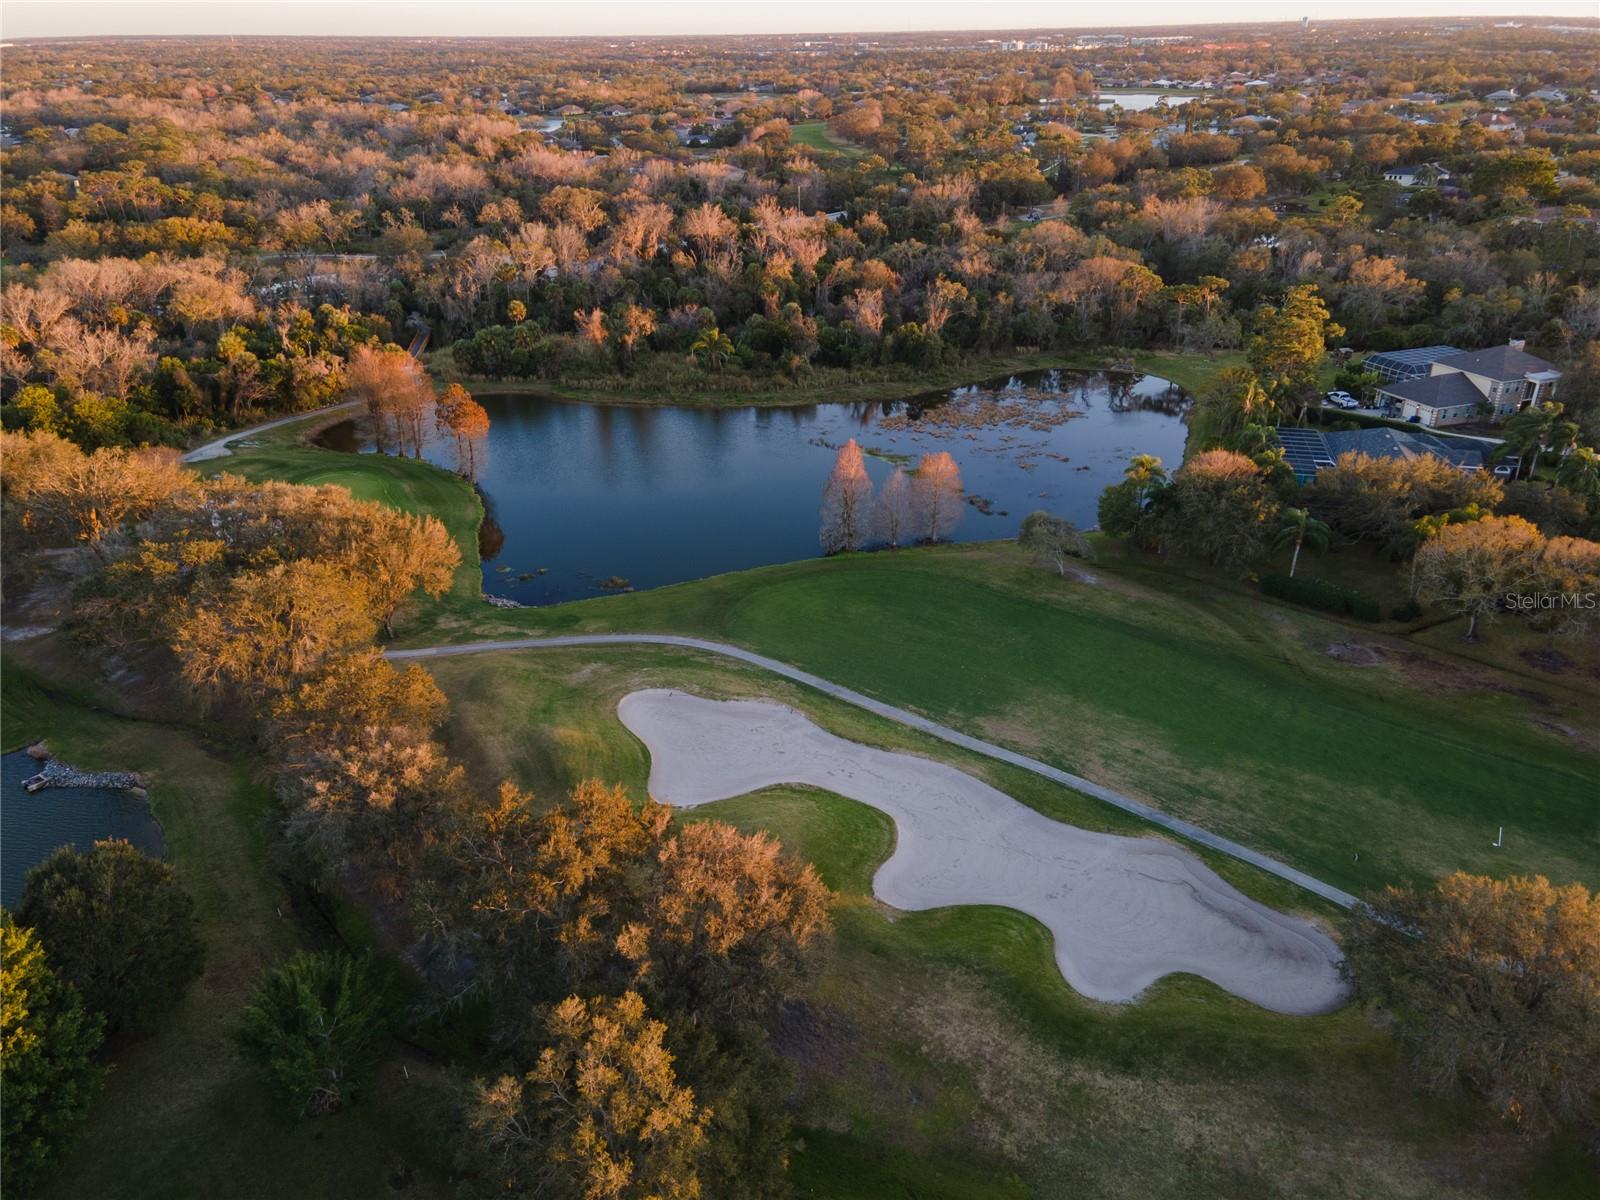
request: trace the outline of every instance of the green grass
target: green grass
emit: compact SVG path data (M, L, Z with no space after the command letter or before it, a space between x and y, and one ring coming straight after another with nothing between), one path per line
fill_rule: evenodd
M1591 799L1598 756L1552 726L1568 726L1594 740L1594 695L1546 677L1531 683L1364 626L1345 625L1215 580L1113 555L1095 566L1099 585L1065 583L1024 563L1012 545L996 544L817 560L548 609L473 614L458 609L421 635L459 640L512 633L630 630L685 632L736 642L1113 786L1357 892L1463 869L1499 874L1532 870L1562 881L1600 882L1600 814ZM1389 658L1381 667L1349 667L1324 653L1331 643L1354 640L1379 644ZM1502 824L1508 833L1503 848L1489 847Z
M818 121L793 124L790 128L792 142L807 146L823 154L837 154L852 158L864 158L869 152L863 148L834 135L826 123Z
M206 951L205 971L170 1018L150 1038L113 1048L111 1075L79 1139L53 1174L47 1197L329 1197L380 1194L391 1174L409 1167L416 1171L413 1195L445 1195L432 1143L422 1134L423 1112L433 1105L415 1061L408 1081L397 1058L389 1063L364 1103L324 1121L304 1122L282 1112L259 1076L237 1056L231 1034L259 971L304 942L287 894L268 864L269 794L254 772L229 750L181 726L117 716L82 694L28 670L9 649L3 675L3 720L7 747L44 737L61 758L84 767L141 771L149 777L152 809L164 829L168 858L195 901Z
M893 825L873 809L816 789L783 786L697 808L680 819L718 819L775 834L791 852L814 863L837 896L834 939L817 974L780 1025L776 1043L795 1065L797 1136L791 1172L801 1196L1013 1199L1026 1196L1491 1196L1546 1193L1523 1185L1523 1172L1540 1172L1554 1197L1583 1164L1518 1145L1472 1103L1419 1099L1405 1083L1394 1045L1353 1010L1310 1019L1267 1014L1193 977L1168 978L1134 1006L1097 1005L1072 993L1056 970L1048 931L1009 909L974 907L897 914L870 899L871 876L893 847ZM614 717L617 698L636 688L672 684L709 696L771 695L854 740L943 756L1049 811L1054 790L1062 817L1098 827L1092 803L925 740L880 720L741 667L674 650L632 647L520 652L428 664L452 700L448 741L482 788L507 775L549 800L590 774L642 789L649 765L643 748ZM1239 883L1282 905L1287 887L1251 874Z

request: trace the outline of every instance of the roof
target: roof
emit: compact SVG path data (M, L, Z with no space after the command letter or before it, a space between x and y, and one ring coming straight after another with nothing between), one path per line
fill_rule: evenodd
M1440 365L1502 381L1519 380L1534 372L1547 372L1555 370L1552 363L1509 345L1501 345L1484 350L1458 353L1449 357L1436 360Z
M1422 374L1435 361L1462 353L1458 348L1447 345L1436 345L1428 347L1380 352L1369 355L1364 361L1364 369L1376 370L1381 366L1388 366L1395 369L1412 368Z
M1458 467L1468 469L1481 468L1484 460L1483 448L1459 439L1446 439L1418 431L1401 430L1385 427L1376 427L1362 430L1328 432L1324 438L1334 457L1353 451L1376 457L1413 459L1424 455L1443 459Z
M1377 458L1409 459L1426 456L1439 458L1462 470L1482 469L1484 462L1483 445L1458 438L1442 438L1424 432L1380 427L1346 431L1323 431L1319 429L1281 426L1275 430L1286 457L1299 479L1309 480L1321 469L1335 465L1341 455L1354 452Z
M1377 389L1381 394L1427 407L1438 408L1476 405L1486 398L1463 374L1451 372L1380 385Z

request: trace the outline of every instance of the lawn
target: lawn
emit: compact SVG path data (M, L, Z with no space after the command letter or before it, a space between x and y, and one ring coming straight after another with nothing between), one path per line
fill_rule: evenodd
M455 609L409 640L612 630L684 632L735 642L1097 780L1359 892L1463 869L1500 874L1533 870L1562 881L1600 882L1600 814L1591 799L1597 763L1594 692L1541 673L1508 674L1392 633L1342 624L1211 579L1111 555L1095 566L1098 584L1065 583L1025 563L1013 545L998 543L802 562L646 592L537 610L479 612ZM1383 663L1358 667L1328 655L1329 646L1346 641L1379 647ZM1490 847L1503 824L1506 844Z
M1418 1099L1405 1083L1394 1045L1352 1010L1307 1020L1268 1014L1191 977L1164 980L1135 1006L1095 1005L1070 991L1055 968L1047 930L1017 912L975 907L897 914L870 899L870 878L894 845L891 822L870 808L810 788L779 787L694 810L685 819L715 818L770 831L817 868L837 894L835 938L817 976L785 1011L775 1039L797 1074L793 1100L798 1130L791 1176L806 1197L939 1200L1102 1195L1465 1197L1558 1194L1571 1170L1510 1140L1475 1105ZM548 800L591 774L642 790L649 765L642 747L615 718L616 700L637 687L674 685L712 696L771 695L853 739L943 756L1063 819L1128 832L1120 817L1050 785L952 750L753 670L676 650L631 647L517 652L428 664L453 701L447 738L481 788L509 775ZM1279 904L1287 887L1240 869L1239 883ZM1524 1176L1542 1170L1551 1178L1548 1193L1526 1187Z
M833 134L825 121L795 123L790 126L791 141L807 146L823 154L839 154L852 158L861 158L867 155L868 151Z
M417 1060L406 1071L397 1055L363 1103L326 1121L304 1122L284 1112L236 1051L231 1036L254 979L267 965L316 937L296 920L288 894L268 863L270 797L253 768L230 749L179 725L121 717L57 681L67 660L58 655L48 661L52 681L20 664L18 651L8 647L3 678L3 721L7 748L44 736L62 759L89 768L133 770L149 775L152 807L164 830L168 857L196 903L206 955L205 971L167 1022L150 1038L113 1048L111 1074L79 1140L51 1177L47 1197L223 1196L260 1198L376 1195L395 1177L410 1177L417 1197L446 1196L435 1143L423 1136L424 1111L431 1108Z

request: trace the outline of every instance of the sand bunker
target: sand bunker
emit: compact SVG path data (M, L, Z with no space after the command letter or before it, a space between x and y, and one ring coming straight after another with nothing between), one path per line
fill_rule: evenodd
M897 848L875 875L874 892L881 901L907 911L975 903L1009 907L1035 917L1053 932L1059 969L1072 987L1097 1000L1126 1003L1167 973L1191 972L1265 1008L1296 1015L1329 1011L1344 999L1337 946L1310 923L1277 912L1242 895L1187 851L1157 838L1129 838L1090 832L1052 820L946 763L856 744L828 733L794 710L764 701L711 701L674 690L645 690L628 695L619 704L619 718L650 749L650 791L660 801L688 808L783 783L808 784L867 804L888 814L897 826Z

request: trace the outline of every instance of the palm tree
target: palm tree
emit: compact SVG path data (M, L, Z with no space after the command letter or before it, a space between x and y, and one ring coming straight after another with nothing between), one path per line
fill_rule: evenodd
M1525 459L1532 456L1527 475L1531 479L1535 473L1540 455L1548 449L1573 445L1579 432L1572 421L1562 420L1563 408L1559 403L1528 408L1508 418L1504 426L1504 441L1492 455L1495 462L1513 452Z
M1589 511L1593 513L1600 508L1600 453L1591 447L1579 446L1572 450L1563 460L1558 472L1557 480L1560 485L1586 501Z
M1278 441L1275 429L1270 424L1251 422L1244 425L1232 435L1230 448L1247 456L1254 456L1269 450L1277 446Z
M1277 534L1274 543L1274 549L1280 549L1292 543L1293 553L1289 575L1292 579L1295 573L1302 544L1309 544L1314 549L1326 549L1330 538L1330 529L1326 524L1312 517L1307 510L1299 508L1285 508L1280 515L1285 522Z
M719 329L713 326L703 330L691 346L691 353L714 370L720 372L723 364L735 351L735 346L731 339Z

